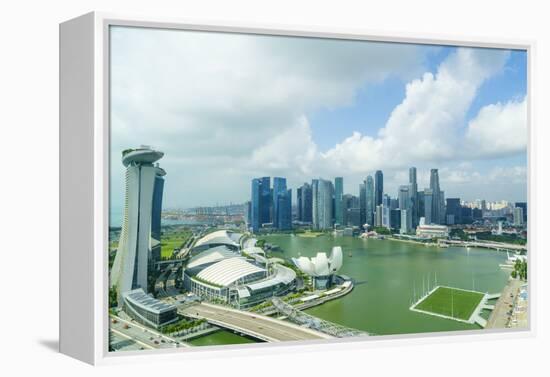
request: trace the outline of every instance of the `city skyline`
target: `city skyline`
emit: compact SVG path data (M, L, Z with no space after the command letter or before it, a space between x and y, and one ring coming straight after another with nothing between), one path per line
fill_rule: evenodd
M408 179L410 165L418 168L418 191L429 186L429 169L438 168L440 181L445 183L445 196L466 199L526 201L526 55L520 51L309 39L161 30L145 31L122 27L113 29L111 153L111 205L114 211L121 211L124 188L123 169L118 159L122 150L145 144L166 152L162 165L171 173L166 182L163 201L164 208L186 208L224 203L243 203L249 197L249 178L263 175L286 177L287 186L293 188L292 201L296 198L296 188L318 177L344 177L343 193L355 193L358 186L378 169L384 171L384 192L396 193ZM172 51L170 60L153 58L167 50ZM212 60L210 49L203 46L221 46ZM277 65L272 61L274 56L279 58Z

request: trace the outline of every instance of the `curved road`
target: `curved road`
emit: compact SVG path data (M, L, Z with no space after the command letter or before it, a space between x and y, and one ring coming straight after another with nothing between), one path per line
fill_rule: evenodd
M178 308L178 313L185 316L206 319L209 323L236 331L268 342L295 341L327 339L333 338L332 336L287 322L268 317L254 313L232 309L222 306L204 303L191 306Z

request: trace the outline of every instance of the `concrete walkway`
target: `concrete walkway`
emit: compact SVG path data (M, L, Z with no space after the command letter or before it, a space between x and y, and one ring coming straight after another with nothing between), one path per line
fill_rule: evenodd
M515 279L511 279L505 287L502 292L487 322L487 326L484 328L505 328L508 322L510 317L509 313L512 308L511 307L518 293L519 289L524 282Z

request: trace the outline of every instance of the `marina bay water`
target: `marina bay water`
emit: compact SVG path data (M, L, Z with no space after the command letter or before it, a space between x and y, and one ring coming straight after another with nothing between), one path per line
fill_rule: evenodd
M506 253L488 249L454 247L442 248L392 240L364 239L353 237L334 236L326 234L318 237L302 237L298 235L281 235L260 236L269 243L279 246L279 251L272 251L272 257L283 257L287 259L300 256L313 256L318 252L324 252L328 254L333 246L341 246L344 254L343 266L339 273L353 278L356 285L352 292L341 298L307 310L308 313L323 319L379 335L479 329L478 325L462 323L410 311L409 308L416 294L417 300L422 291L434 286L436 278L437 284L492 293L501 292L508 280L509 272L503 270L498 266L506 260ZM214 337L223 344L234 343L235 338L211 334L197 343L212 344L208 337Z
M326 235L313 238L288 235L266 236L267 242L279 245L284 257L312 256L319 252L329 252L333 246L341 245L344 253L343 268L338 272L354 279L357 284L351 294L308 310L308 313L324 319L379 335L459 330L468 329L478 329L478 325L471 325L413 312L409 309L415 293L418 299L422 291L434 286L436 278L437 284L486 292L500 292L506 284L509 275L498 266L506 260L506 254L495 250L457 247L442 248L392 240L364 239L352 237L337 237Z

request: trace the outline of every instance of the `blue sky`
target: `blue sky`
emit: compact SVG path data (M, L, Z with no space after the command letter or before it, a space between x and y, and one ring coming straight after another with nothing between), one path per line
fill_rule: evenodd
M406 184L408 166L418 167L420 188L426 186L430 167L440 169L441 185L447 196L473 199L524 201L526 196L526 147L527 143L526 88L526 52L518 51L367 42L131 28L112 28L112 125L112 204L121 208L123 195L123 168L118 157L123 149L143 144L150 145L166 153L160 163L167 170L165 201L167 207L186 207L248 201L250 179L257 176L284 176L291 188L317 177L330 179L343 175L345 192L357 194L359 183L375 170L383 169L388 194L395 197L399 184Z

